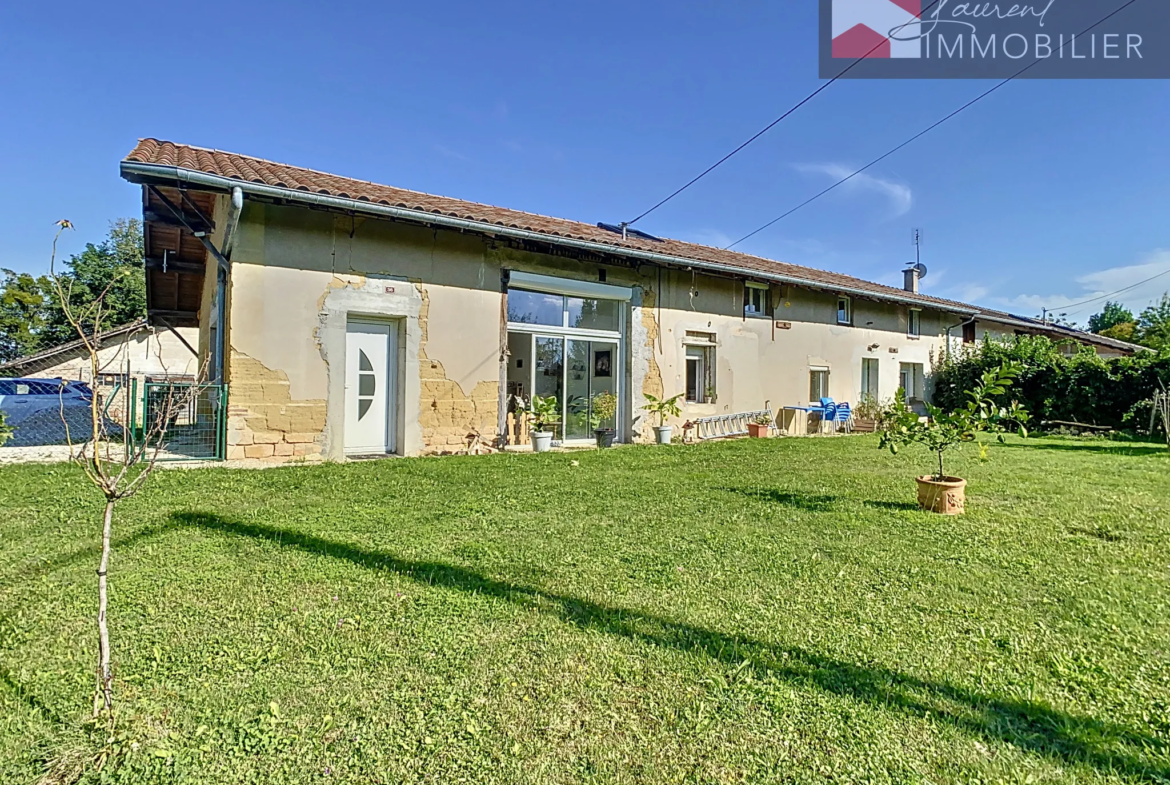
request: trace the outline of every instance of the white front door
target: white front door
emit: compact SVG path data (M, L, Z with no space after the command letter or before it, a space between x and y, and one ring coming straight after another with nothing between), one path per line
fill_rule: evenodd
M397 330L392 322L349 320L347 327L345 405L345 453L350 454L381 454L394 452L396 447L394 426L396 406L395 383L397 379Z

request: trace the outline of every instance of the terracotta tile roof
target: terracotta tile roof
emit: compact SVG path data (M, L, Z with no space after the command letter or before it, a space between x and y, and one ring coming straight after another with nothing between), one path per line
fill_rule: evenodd
M837 273L780 262L748 254L670 239L652 240L631 235L628 239L595 225L428 194L325 173L248 156L145 138L127 156L125 161L178 168L310 194L319 194L458 218L488 225L524 230L547 235L552 243L558 236L612 247L619 254L624 248L731 267L749 277L754 273L789 277L812 286L872 293L876 297L964 313L977 311L991 319L1003 319L1019 323L1030 323L1038 330L1045 329L1041 322L955 301L923 295ZM1098 340L1099 336L1084 336L1084 340Z

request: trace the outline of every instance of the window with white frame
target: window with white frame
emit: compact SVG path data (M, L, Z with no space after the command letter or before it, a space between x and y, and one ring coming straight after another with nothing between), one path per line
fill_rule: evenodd
M744 292L744 317L769 318L773 314L769 286L752 282L746 282Z
M913 308L908 310L908 325L907 334L911 337L919 337L921 334L921 310Z
M714 403L717 399L715 375L715 338L714 334L687 331L684 345L686 377L685 399L689 403Z
M809 399L810 405L818 405L821 399L829 397L829 388L828 384L829 378L829 369L825 367L812 367L810 370L810 386Z
M847 325L851 325L853 317L852 308L852 302L850 297L842 295L838 297L837 314L837 320L838 324Z

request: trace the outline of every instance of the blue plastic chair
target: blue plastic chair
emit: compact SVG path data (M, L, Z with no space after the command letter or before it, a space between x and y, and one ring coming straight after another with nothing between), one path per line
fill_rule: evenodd
M840 428L840 424L844 424L846 431L850 430L852 422L851 406L847 401L837 405L834 418L834 421Z
M809 403L808 411L817 413L825 418L828 408L834 405L833 399L829 398L820 398L819 403Z

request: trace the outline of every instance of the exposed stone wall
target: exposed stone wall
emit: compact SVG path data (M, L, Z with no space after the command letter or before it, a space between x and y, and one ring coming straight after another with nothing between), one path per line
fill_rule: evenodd
M419 347L420 397L419 413L425 451L431 453L457 450L467 445L469 434L478 433L486 442L494 441L499 407L499 382L479 381L469 394L456 382L449 379L443 364L426 356L429 335L430 297L423 284L415 284L422 298L418 321L420 334Z
M289 379L285 372L271 369L247 355L235 351L231 354L227 442L227 460L262 460L268 462L283 462L296 459L310 461L321 460L323 435L326 419L326 400L292 400L289 389Z
M647 366L640 391L634 396L633 405L636 409L642 406L645 393L660 398L664 397L664 387L661 370L657 358L660 326L655 316L655 306L657 302L657 293L645 287L642 292L641 315L641 322L645 335L645 361ZM652 426L654 425L653 418L644 416L639 421L640 425L639 432L642 439L650 441L653 437Z

